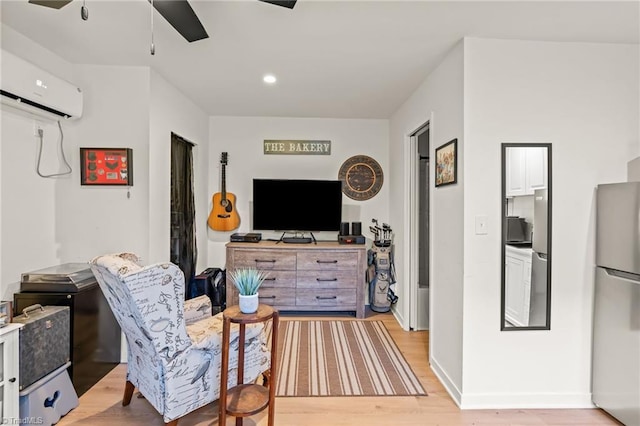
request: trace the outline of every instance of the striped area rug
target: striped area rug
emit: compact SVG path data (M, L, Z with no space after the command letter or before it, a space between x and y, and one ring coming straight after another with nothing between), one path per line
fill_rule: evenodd
M357 321L353 320L339 321L330 320L316 321L285 320L280 322L278 341L278 366L276 388L276 396L376 396L393 395L397 396L418 395L426 395L425 391L381 321Z

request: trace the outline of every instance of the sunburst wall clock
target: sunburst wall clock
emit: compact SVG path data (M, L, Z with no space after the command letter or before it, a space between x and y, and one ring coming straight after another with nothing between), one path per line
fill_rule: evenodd
M349 158L343 163L339 170L338 177L343 183L342 188L343 193L352 199L360 201L367 200L375 196L381 189L383 182L383 172L379 163L371 157L364 155L357 155Z

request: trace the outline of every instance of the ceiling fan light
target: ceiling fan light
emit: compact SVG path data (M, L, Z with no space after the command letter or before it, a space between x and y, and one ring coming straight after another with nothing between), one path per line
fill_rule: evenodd
M270 74L268 74L263 77L263 81L268 84L274 84L277 80L275 76Z

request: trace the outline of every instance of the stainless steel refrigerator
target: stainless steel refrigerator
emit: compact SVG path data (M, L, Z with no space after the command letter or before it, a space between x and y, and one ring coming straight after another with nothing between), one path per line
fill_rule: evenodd
M640 182L599 185L597 189L596 246L596 277L595 284L592 361L592 401L627 426L640 426Z
M529 327L541 327L548 326L547 321L547 303L548 299L547 295L548 261L548 193L547 189L540 189L534 191L534 216L533 225L532 248L531 292L529 322Z

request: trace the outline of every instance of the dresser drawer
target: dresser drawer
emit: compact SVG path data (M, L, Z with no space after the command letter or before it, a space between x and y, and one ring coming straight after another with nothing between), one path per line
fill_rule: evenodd
M261 287L259 291L259 303L268 305L273 306L295 306L296 302L296 288L267 288Z
M298 271L297 278L298 287L306 290L323 289L327 289L348 288L352 289L356 287L357 281L355 272L348 270L338 270L334 271ZM366 283L362 283L363 287Z
M268 270L270 271L265 271L266 277L263 283L260 288L260 293L262 293L262 289L269 288L296 288L296 271L290 271Z
M351 289L341 290L335 289L309 290L305 290L298 288L296 294L296 305L302 309L307 308L334 307L353 308L356 304L356 293Z
M245 268L252 267L267 270L296 270L296 255L294 252L273 250L269 251L261 250L235 250L233 254L233 268Z
M328 270L351 269L357 268L358 264L358 254L353 252L309 250L310 251L300 252L297 255L297 267L299 271L312 270Z

